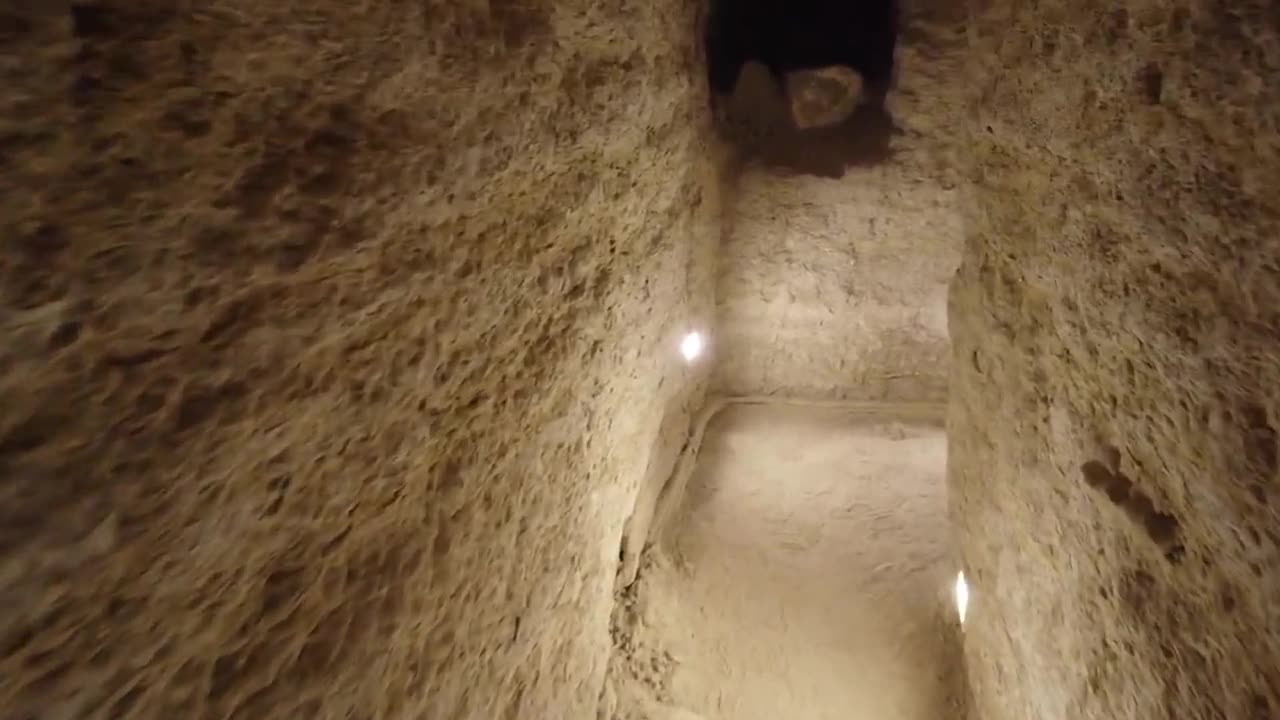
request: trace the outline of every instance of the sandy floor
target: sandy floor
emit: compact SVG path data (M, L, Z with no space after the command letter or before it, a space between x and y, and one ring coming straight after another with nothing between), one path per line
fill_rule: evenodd
M918 421L903 423L833 411L738 407L721 412L708 428L684 511L652 552L631 599L621 645L629 649L631 678L622 686L618 716L654 720L937 720L961 717L953 691L960 684L957 629L950 591L956 568L949 558L944 483L946 443L943 428Z

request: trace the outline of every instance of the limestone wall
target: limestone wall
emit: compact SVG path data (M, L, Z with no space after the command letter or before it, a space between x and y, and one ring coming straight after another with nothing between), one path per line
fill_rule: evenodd
M944 190L928 179L909 180L897 167L856 168L840 179L805 176L781 176L757 169L739 179L731 236L725 240L720 261L716 391L731 395L773 394L820 399L937 401L945 397L947 352L946 287L954 271L961 233L955 190Z
M102 0L95 2L13 2L0 9L0 600L0 704L6 717L593 718L609 648L608 621L623 529L661 428L699 402L701 368L687 369L674 350L681 332L711 322L711 247L718 204L699 129L706 125L692 2L309 2Z
M1280 124L1280 44L1273 9L1264 2L1013 3L995 0L975 14L971 178L976 186L963 265L953 291L949 323L954 344L950 463L954 522L960 531L972 598L965 637L976 716L985 720L1266 718L1280 716L1280 514L1280 447Z

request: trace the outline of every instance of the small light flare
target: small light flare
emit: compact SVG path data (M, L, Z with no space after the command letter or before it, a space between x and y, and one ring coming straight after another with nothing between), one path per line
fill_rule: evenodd
M963 625L965 619L969 597L969 593L963 571L958 573L954 589L955 599L959 620Z
M704 348L704 342L700 333L696 332L690 332L685 335L680 344L680 351L682 355L687 362L691 362L698 358L702 353Z

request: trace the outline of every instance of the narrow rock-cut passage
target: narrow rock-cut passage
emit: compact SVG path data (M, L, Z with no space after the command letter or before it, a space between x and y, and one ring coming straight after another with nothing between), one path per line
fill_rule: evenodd
M740 163L726 193L724 233L716 260L716 352L711 391L722 396L761 395L826 400L945 402L951 349L947 335L947 286L959 264L963 241L962 190L956 173L954 127L964 117L955 78L961 75L961 27L946 2L937 1L908 13L896 54L897 81L883 104L864 96L857 110L839 125L799 130L781 90L762 65L747 65L723 110L725 121L717 129L739 153Z
M707 430L683 507L655 545L617 629L631 657L630 682L621 683L620 717L671 720L694 718L734 720L932 720L961 717L958 626L949 592L956 571L949 552L944 483L946 445L943 428L925 412L899 416L846 410L769 405L731 407L715 417Z

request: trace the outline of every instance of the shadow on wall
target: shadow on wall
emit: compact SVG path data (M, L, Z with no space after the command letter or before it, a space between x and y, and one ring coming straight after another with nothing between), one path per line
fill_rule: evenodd
M692 419L688 397L678 396L668 400L661 424L656 433L649 456L649 461L631 513L624 526L619 555L619 591L628 587L636 580L642 555L649 540L662 497L677 466L689 448L691 430L697 423Z
M849 168L872 166L890 161L892 154L890 141L897 128L881 102L861 106L843 122L836 126L805 129L787 128L756 149L757 156L764 165L794 172L832 178L842 177Z

